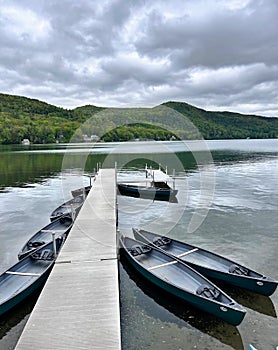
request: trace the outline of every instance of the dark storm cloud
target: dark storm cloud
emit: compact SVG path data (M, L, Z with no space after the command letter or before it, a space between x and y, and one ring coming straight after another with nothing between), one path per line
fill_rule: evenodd
M107 0L102 2L87 0L78 2L71 0L40 0L36 1L2 0L0 4L0 43L1 47L0 66L0 91L38 98L51 103L69 107L90 103L109 106L153 106L168 100L180 100L208 109L222 109L277 116L278 98L274 92L278 87L278 42L277 38L278 26L278 3L274 0L250 1L246 0L214 1L194 0L155 1Z

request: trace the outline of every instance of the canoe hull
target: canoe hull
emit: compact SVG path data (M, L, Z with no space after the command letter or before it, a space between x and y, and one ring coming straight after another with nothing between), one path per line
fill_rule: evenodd
M0 316L6 313L10 310L15 307L40 288L46 281L54 265L56 258L54 255L54 247L52 242L47 244L46 244L39 248L32 254L27 256L12 266L0 275ZM66 234L63 237L57 238L55 242L56 246L56 254L58 254L66 238Z
M223 282L227 284L234 285L234 286L249 290L265 296L269 296L273 294L277 287L277 282L269 280L267 277L263 279L259 279L251 278L229 274L219 271L217 271L202 267L198 265L191 263L186 263L190 266L195 269L202 274L210 278L216 279Z
M33 252L40 246L40 242L44 244L46 244L52 241L52 237L51 230L55 231L56 229L55 238L56 238L65 234L68 234L72 226L73 222L71 217L65 216L63 216L53 221L42 229L37 232L27 241L18 254L18 259L21 260L32 252ZM36 242L38 245L34 246ZM31 241L32 245L29 245Z
M256 272L249 269L251 276L240 275L227 272L211 268L189 261L185 258L180 258L181 260L206 277L218 280L228 284L236 286L242 288L267 296L273 294L277 287L277 281L271 279ZM185 243L171 239L174 244L184 245L185 249L191 248L198 248L198 253L201 254L204 252L204 254L209 254L210 256L214 256L216 260L219 259L225 260L230 265L236 264L236 263L230 260L216 254L195 246L189 245ZM143 230L133 229L134 236L138 239L153 245L153 241L149 237L161 237L160 235L149 232ZM166 254L174 255L171 246L172 242L168 245L158 247L158 249L162 249ZM239 266L242 265L237 264Z
M118 184L118 190L120 194L129 196L152 199L168 199L172 198L176 196L178 191L177 190L169 189L162 189L154 187L135 186L122 184Z
M76 197L82 195L86 197L89 193L91 189L92 186L88 186L74 190L71 191L73 197Z
M40 278L26 289L19 294L16 295L0 306L0 316L4 315L5 314L9 311L17 306L25 300L25 299L36 291L43 286L43 285L46 281L52 269L53 265L44 273L44 274L40 276Z
M152 273L139 264L127 251L122 243L122 252L126 257L129 262L135 269L139 273L145 278L149 281L154 284L158 287L180 299L189 303L195 307L201 310L209 313L235 326L239 325L242 321L245 315L245 310L233 308L234 302L229 305L224 305L208 299L199 296L189 292L163 280Z
M70 200L64 203L54 210L50 215L50 221L54 221L59 218L65 215L72 216L74 216L74 220L76 218L84 203L84 197L83 195L81 196L77 196Z

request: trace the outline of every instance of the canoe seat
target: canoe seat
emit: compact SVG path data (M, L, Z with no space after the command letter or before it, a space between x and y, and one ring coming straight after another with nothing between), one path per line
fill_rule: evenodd
M135 256L148 253L149 252L152 250L151 247L147 246L148 245L144 245L138 246L140 245L136 245L131 248L127 250L132 254L130 255Z
M232 264L229 269L229 272L235 274L248 276L249 272L250 271L246 268L241 266L235 265L237 264Z
M210 299L217 299L220 294L220 291L213 287L209 286L205 284L203 284L197 289L196 294L197 294Z
M45 244L45 242L43 241L29 241L27 244L28 247L33 247L35 248Z
M166 245L170 244L172 240L170 238L163 236L159 238L155 238L153 241L153 244L157 246L158 247L165 245Z
M63 213L62 217L59 218L59 222L62 224L64 224L69 221L69 220L71 217L70 215L72 214L67 214Z
M64 224L66 221L65 216L64 218L63 216L59 218L59 222L62 224ZM64 215L64 214L63 213L63 215Z
M35 260L53 260L54 256L54 254L52 250L46 249L41 252L35 252L30 256Z
M71 201L74 203L79 203L84 202L83 198L81 197L76 197Z

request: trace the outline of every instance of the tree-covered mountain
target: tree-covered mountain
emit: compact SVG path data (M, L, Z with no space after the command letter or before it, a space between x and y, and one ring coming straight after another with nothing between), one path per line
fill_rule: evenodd
M168 102L162 105L172 108L190 119L199 130L205 139L228 139L251 138L274 138L278 137L278 118L270 118L252 115L245 115L237 113L227 112L219 112L207 111L190 105L186 103L176 102Z
M142 139L167 140L175 138L184 138L193 139L201 136L206 139L249 138L278 138L278 118L271 118L227 112L210 112L182 102L168 102L161 105L168 107L194 124L198 133L183 127L178 122L175 129L169 130L161 120L161 112L157 106L153 124L148 122L147 118L141 117L145 114L139 109L130 109L129 114L123 113L118 123L111 117L110 109L88 105L69 110L51 105L41 101L24 97L4 94L0 94L0 144L14 144L21 143L23 139L29 139L31 143L69 142L74 135L74 141L81 141L90 139L91 135L97 136L104 141L124 141L134 139Z

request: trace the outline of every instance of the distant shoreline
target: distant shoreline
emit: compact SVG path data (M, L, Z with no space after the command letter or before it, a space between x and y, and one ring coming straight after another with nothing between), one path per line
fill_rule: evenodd
M41 144L66 143L70 141L80 142L85 141L99 141L112 142L137 140L154 140L159 141L181 139L193 140L202 138L206 140L245 139L278 139L278 118L247 115L231 112L206 111L183 102L167 102L154 108L146 109L135 108L131 109L119 109L119 115L124 110L124 114L119 121L114 119L113 110L108 108L88 105L69 110L54 106L41 101L20 96L9 95L0 93L0 144ZM145 114L150 113L156 113L152 122ZM170 113L163 114L164 108ZM171 117L170 122L167 115Z

